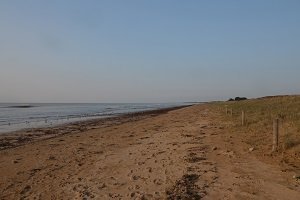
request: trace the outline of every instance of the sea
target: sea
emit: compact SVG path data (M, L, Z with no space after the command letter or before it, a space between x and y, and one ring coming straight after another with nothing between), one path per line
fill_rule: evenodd
M31 103L27 104L7 103L0 103L0 133L7 133L23 129L46 127L58 125L73 122L99 118L104 118L129 113L159 109L185 105L190 105L187 103Z

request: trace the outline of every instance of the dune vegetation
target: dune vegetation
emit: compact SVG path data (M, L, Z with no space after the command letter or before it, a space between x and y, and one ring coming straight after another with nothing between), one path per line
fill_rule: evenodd
M295 166L299 166L300 162L300 96L293 95L295 96L272 96L255 99L252 99L240 101L232 101L213 103L213 107L220 113L220 120L225 121L231 133L236 136L240 136L243 141L247 143L250 147L254 148L256 153L264 156L269 155L273 157L279 157L282 159L276 159L282 163ZM279 140L277 152L272 152L272 145L273 123L274 119L279 119ZM242 125L242 113L243 111L245 116L244 125Z

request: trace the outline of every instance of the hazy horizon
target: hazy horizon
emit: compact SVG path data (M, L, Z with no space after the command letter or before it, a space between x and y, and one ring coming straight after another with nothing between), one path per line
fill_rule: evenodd
M234 96L226 98L215 99L211 99L206 101L181 101L157 102L78 102L45 102L21 102L0 102L0 104L21 104L25 105L30 104L28 105L35 104L155 104L174 103L202 103L218 101L227 101L230 99L234 99L237 97L245 97L248 99L253 99L266 97L271 96L299 96L300 94L288 94L284 93L282 94L277 94L261 96L254 96L250 97L242 96Z
M300 94L300 38L300 1L293 0L281 1L277 0L255 1L179 1L175 0L151 1L73 1L69 0L63 1L12 0L0 2L0 102L6 103L136 103L188 102L222 100L238 96L244 96L249 98L285 94Z

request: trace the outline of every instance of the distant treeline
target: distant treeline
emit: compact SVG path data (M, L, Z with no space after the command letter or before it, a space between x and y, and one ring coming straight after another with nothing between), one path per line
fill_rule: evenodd
M247 98L245 97L236 97L234 98L235 99L231 98L227 101L238 101L247 100Z

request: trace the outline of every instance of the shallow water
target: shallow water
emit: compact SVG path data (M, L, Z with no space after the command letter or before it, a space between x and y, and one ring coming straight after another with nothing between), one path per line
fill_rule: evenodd
M183 103L172 103L150 104L139 103L139 104L128 103L124 104L117 104L119 103L111 104L104 103L98 104L77 104L72 103L66 104L67 103L61 104L54 103L46 104L38 104L34 103L30 104L8 104L0 103L0 133L9 132L18 130L26 128L32 128L50 126L71 122L82 120L105 117L113 116L121 114L142 111L171 107L175 106L186 105Z

